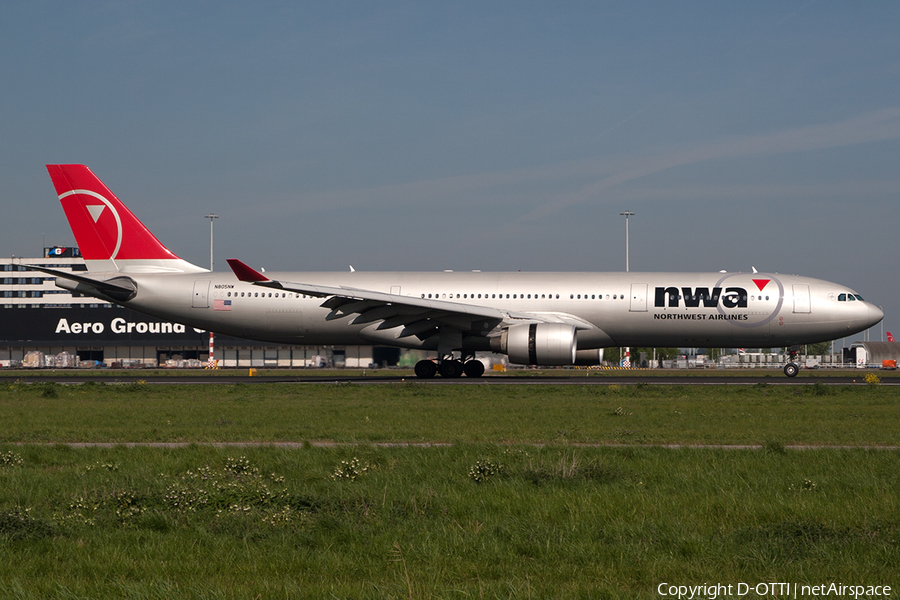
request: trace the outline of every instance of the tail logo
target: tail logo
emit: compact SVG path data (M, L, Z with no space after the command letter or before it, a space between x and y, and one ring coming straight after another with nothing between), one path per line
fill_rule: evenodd
M97 222L105 207L105 205L85 205L90 214L92 218L94 223L98 223Z
M82 200L82 204L89 214L95 226L95 232L102 245L108 249L111 244L113 236L115 237L114 247L107 260L115 260L121 247L123 235L122 221L114 206L107 198L93 191L84 189L76 189L59 195L60 201L69 196L78 195L89 196L102 202L104 204L88 204ZM107 219L100 220L105 208L108 208L115 222L115 226Z

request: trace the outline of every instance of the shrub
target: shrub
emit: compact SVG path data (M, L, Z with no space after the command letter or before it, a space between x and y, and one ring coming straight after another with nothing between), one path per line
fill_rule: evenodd
M23 465L23 460L20 455L11 451L7 451L6 453L0 454L0 467L14 467Z
M873 386L877 385L881 383L881 379L875 372L870 372L865 375L865 382L869 385Z
M362 466L358 458L354 457L349 461L341 461L341 463L335 470L331 477L334 481L341 480L345 480L354 481L358 477L367 473L371 467L368 463Z
M477 461L471 468L469 472L469 478L476 483L481 484L502 473L504 466L491 460L487 459Z

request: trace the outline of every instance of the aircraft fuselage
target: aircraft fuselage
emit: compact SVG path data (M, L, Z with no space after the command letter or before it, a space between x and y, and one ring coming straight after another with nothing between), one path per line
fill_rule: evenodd
M273 279L292 281L314 281L321 285L362 289L428 300L433 299L544 316L555 314L576 316L594 327L578 330L578 349L624 346L728 347L778 347L836 339L860 332L880 320L880 311L844 286L817 279L790 275L734 273L673 273L381 272L286 272L265 274ZM302 344L357 344L384 343L413 348L430 347L414 336L397 339L392 329L377 330L371 323L351 324L349 318L326 320L330 309L321 307L323 298L264 288L237 280L232 273L136 274L128 275L136 284L137 296L122 305L147 314L200 328L236 336L281 343ZM854 300L838 300L842 294Z

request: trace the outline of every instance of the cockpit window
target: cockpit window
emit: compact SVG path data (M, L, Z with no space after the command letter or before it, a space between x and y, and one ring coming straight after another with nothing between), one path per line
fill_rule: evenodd
M863 297L858 294L847 293L843 293L838 295L838 301L864 301Z

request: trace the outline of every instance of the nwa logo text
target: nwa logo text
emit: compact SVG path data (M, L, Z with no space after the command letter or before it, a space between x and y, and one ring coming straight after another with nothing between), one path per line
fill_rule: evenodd
M721 287L715 287L711 289L707 287L699 287L695 289L688 287L656 287L654 306L675 308L680 306L682 298L685 307L697 307L716 308L720 302L724 308L746 308L748 304L747 299L748 293L744 288L736 287L726 287L723 295Z

